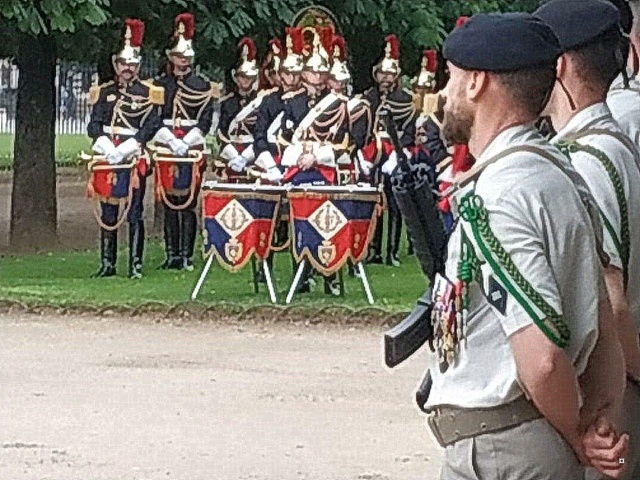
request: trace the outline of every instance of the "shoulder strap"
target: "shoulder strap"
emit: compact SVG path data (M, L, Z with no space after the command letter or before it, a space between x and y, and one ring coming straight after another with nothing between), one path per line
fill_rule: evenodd
M615 193L620 215L621 230L619 235L609 220L600 209L600 215L607 230L612 238L623 264L623 273L625 289L628 281L628 268L630 253L630 238L628 208L627 202L622 181L618 172L615 166L606 153L590 145L583 144L576 141L558 143L559 148L569 159L571 154L580 151L584 152L596 158L601 164L606 171ZM603 134L618 137L608 130L604 130ZM589 134L589 133L575 137L581 138ZM589 132L593 133L594 129Z
M638 154L638 150L636 146L628 136L621 132L617 132L602 128L590 128L566 137L566 140L575 141L581 138L592 135L606 135L614 138L624 145L634 156L637 161Z

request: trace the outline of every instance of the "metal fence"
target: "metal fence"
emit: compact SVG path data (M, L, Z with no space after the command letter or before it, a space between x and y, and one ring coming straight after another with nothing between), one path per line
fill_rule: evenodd
M73 62L61 60L57 62L56 73L56 134L86 134L86 127L90 116L91 108L88 102L90 86L98 81L97 67L93 65L83 65ZM0 59L0 134L14 134L19 73L17 68L10 59ZM154 77L158 71L158 64L151 58L143 62L141 69L141 78Z

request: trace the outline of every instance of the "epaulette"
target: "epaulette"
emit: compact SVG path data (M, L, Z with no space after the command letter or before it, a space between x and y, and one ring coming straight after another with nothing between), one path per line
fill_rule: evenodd
M222 86L220 83L214 82L210 82L210 96L215 100L219 100L221 95Z
M402 88L402 91L407 94L413 98L413 94L414 95L412 91L406 88Z
M438 93L431 93L429 94L425 94L423 100L421 109L422 113L428 116L436 112L438 107L438 103L439 95Z
M304 88L300 88L300 89L296 91L288 92L282 96L283 101L284 100L293 98L305 92L305 90Z
M229 99L234 97L236 93L233 91L232 91L223 96L224 97L219 98L219 102L221 102L221 103Z
M110 85L114 84L113 80L100 84L95 84L90 87L89 94L89 100L88 100L90 105L94 105L99 99L101 89Z
M149 91L149 100L152 104L159 105L164 105L165 101L165 92L163 87L155 85L152 79L148 79L141 82L148 87Z
M265 96L275 92L278 90L278 87L274 87L272 88L264 89L260 90L257 92L257 96Z
M345 95L341 93L337 93L335 94L337 98L345 102L348 102L349 100L349 98Z

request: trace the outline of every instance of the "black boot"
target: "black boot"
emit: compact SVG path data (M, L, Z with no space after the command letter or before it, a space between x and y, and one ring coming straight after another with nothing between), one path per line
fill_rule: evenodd
M398 266L400 265L398 256L401 237L402 225L402 218L398 212L389 212L387 243L387 254L386 261L387 265Z
M335 273L331 275L324 277L324 293L334 296L341 296L341 286L336 274Z
M164 232L166 257L165 261L160 268L165 269L174 269L178 270L182 268L182 261L179 249L180 249L179 236L180 231L179 218L179 212L171 209L168 206L164 205Z
M382 247L383 225L383 221L384 217L381 215L377 220L376 229L375 229L373 238L369 246L368 254L366 258L365 263L370 264L382 264Z
M129 224L129 278L133 278L137 279L142 278L142 265L145 234L144 221L137 221L139 222Z
M117 230L109 231L101 229L100 255L101 265L100 270L91 276L97 278L116 276L117 246Z
M193 258L197 226L197 219L195 211L190 209L186 209L182 211L181 234L180 241L181 239L181 255L183 264L182 267L184 270L193 271L194 268L192 260Z

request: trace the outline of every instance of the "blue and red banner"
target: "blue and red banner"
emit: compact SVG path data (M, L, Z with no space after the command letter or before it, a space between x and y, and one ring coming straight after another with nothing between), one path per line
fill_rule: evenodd
M204 256L215 255L222 266L231 271L238 271L254 256L260 260L265 260L272 249L274 231L279 214L282 195L280 191L266 192L227 188L220 190L203 190L202 197L204 231Z
M135 184L137 179L136 162L126 166L120 165L111 165L105 161L91 163L90 168L91 174L88 182L87 193L90 198L94 198L106 203L116 203L129 197L131 193L131 188L137 188Z
M290 205L290 218L293 234L292 240L294 257L298 263L304 259L310 262L314 268L324 275L329 275L336 272L350 259L353 263L360 263L364 258L376 227L377 219L382 209L382 194L373 188L353 189L349 191L340 191L330 187L326 189L304 190L292 189L288 194Z

